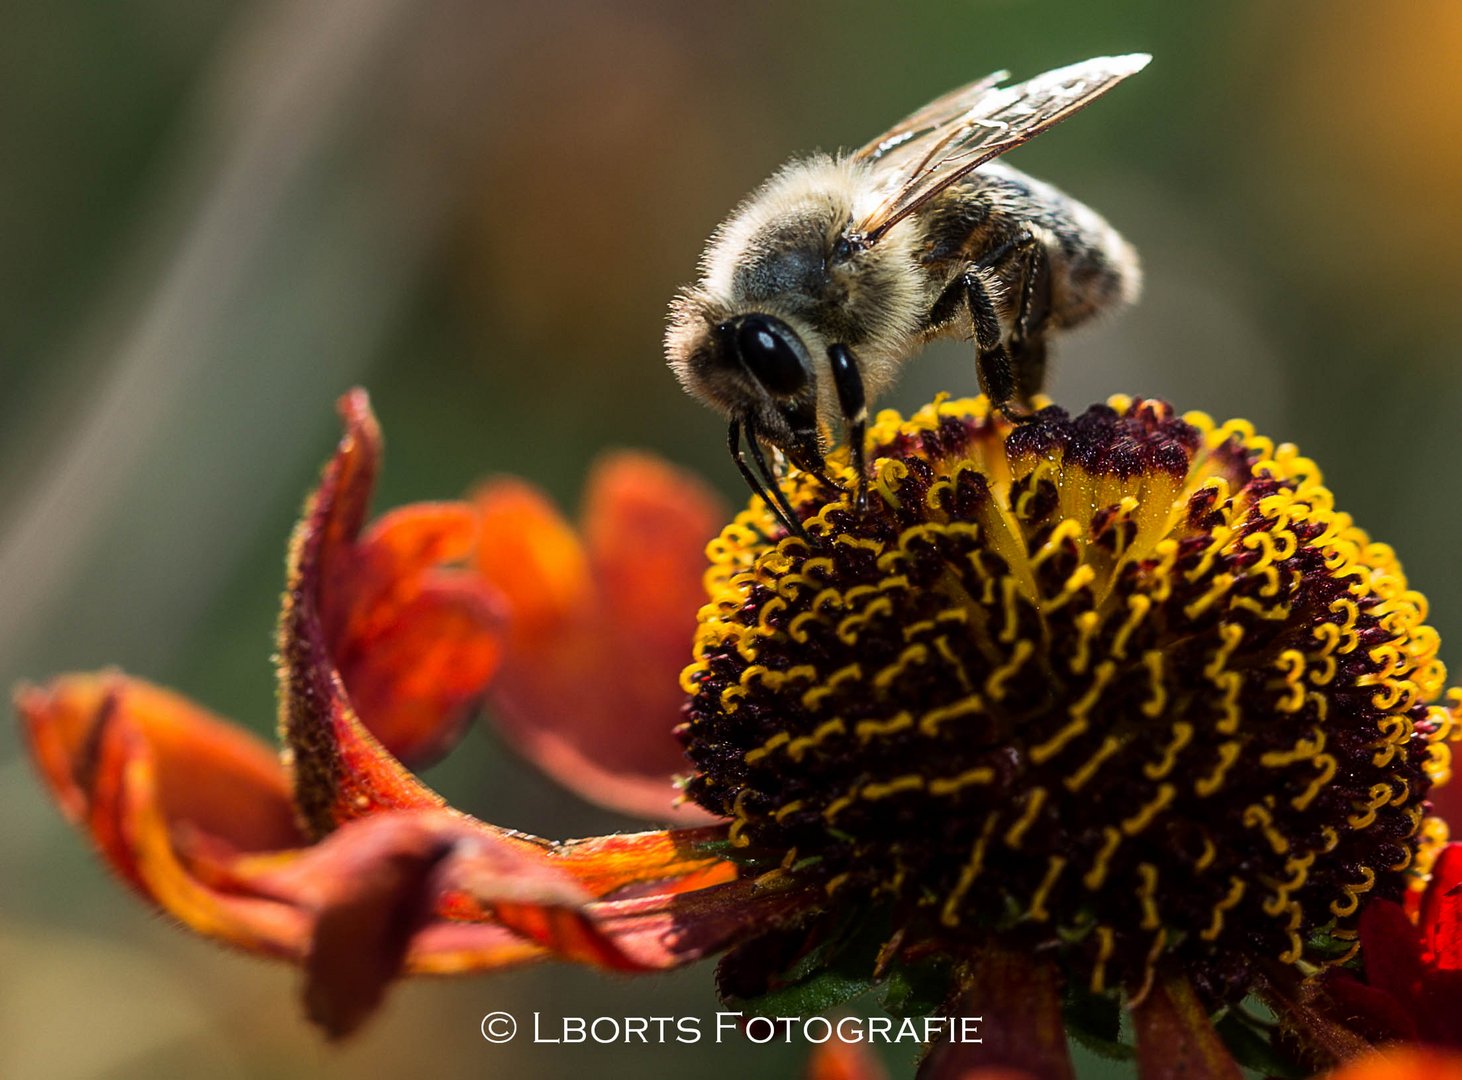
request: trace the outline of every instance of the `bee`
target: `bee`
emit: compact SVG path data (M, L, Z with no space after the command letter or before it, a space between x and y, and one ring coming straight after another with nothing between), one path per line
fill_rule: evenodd
M1055 188L994 160L1068 117L1149 64L1148 54L1093 58L1007 87L1001 71L937 98L850 155L817 155L787 164L741 204L711 237L700 262L700 280L673 299L665 342L668 363L686 390L729 418L728 448L743 477L790 533L806 537L762 450L764 443L798 468L823 477L829 432L840 421L849 441L860 507L866 507L865 432L869 403L894 383L901 369L923 344L943 336L973 340L979 385L992 404L1015 422L1028 418L1030 398L1042 389L1049 337L1136 300L1142 278L1134 250L1100 215Z

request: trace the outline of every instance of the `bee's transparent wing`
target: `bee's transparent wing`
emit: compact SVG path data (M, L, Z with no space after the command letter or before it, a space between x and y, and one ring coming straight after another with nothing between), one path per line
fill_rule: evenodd
M1145 67L1151 58L1146 53L1096 58L1054 70L1010 87L997 86L1008 74L1002 71L951 92L926 105L856 152L853 158L871 163L877 173L888 175L889 194L879 207L855 227L870 244L908 214L980 165L1024 143L1089 104L1124 79Z

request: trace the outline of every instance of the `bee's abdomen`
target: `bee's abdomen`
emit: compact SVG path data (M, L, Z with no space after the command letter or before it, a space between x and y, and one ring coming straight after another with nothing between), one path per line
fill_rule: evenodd
M925 244L921 255L926 267L953 280L971 266L977 266L1030 228L1046 247L1052 285L1051 330L1075 326L1102 312L1119 309L1135 300L1140 289L1140 266L1134 249L1098 213L1055 188L994 161L942 195L923 215ZM990 267L1007 299L1019 290L1021 268L1017 260Z

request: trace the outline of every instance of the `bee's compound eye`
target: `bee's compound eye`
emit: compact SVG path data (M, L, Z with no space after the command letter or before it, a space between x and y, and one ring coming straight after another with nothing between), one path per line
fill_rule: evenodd
M740 360L754 377L774 396L788 396L796 394L805 389L809 381L809 372L803 357L805 351L793 330L780 320L765 315L751 315L742 317L735 329L735 343Z

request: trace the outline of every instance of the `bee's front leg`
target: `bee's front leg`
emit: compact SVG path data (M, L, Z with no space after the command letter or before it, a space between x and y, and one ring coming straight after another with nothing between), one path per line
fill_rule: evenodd
M855 508L861 513L867 510L867 468L865 456L866 425L868 414L866 396L859 364L849 348L841 344L834 344L828 348L828 357L835 387L850 446L850 458L856 477L856 488Z

